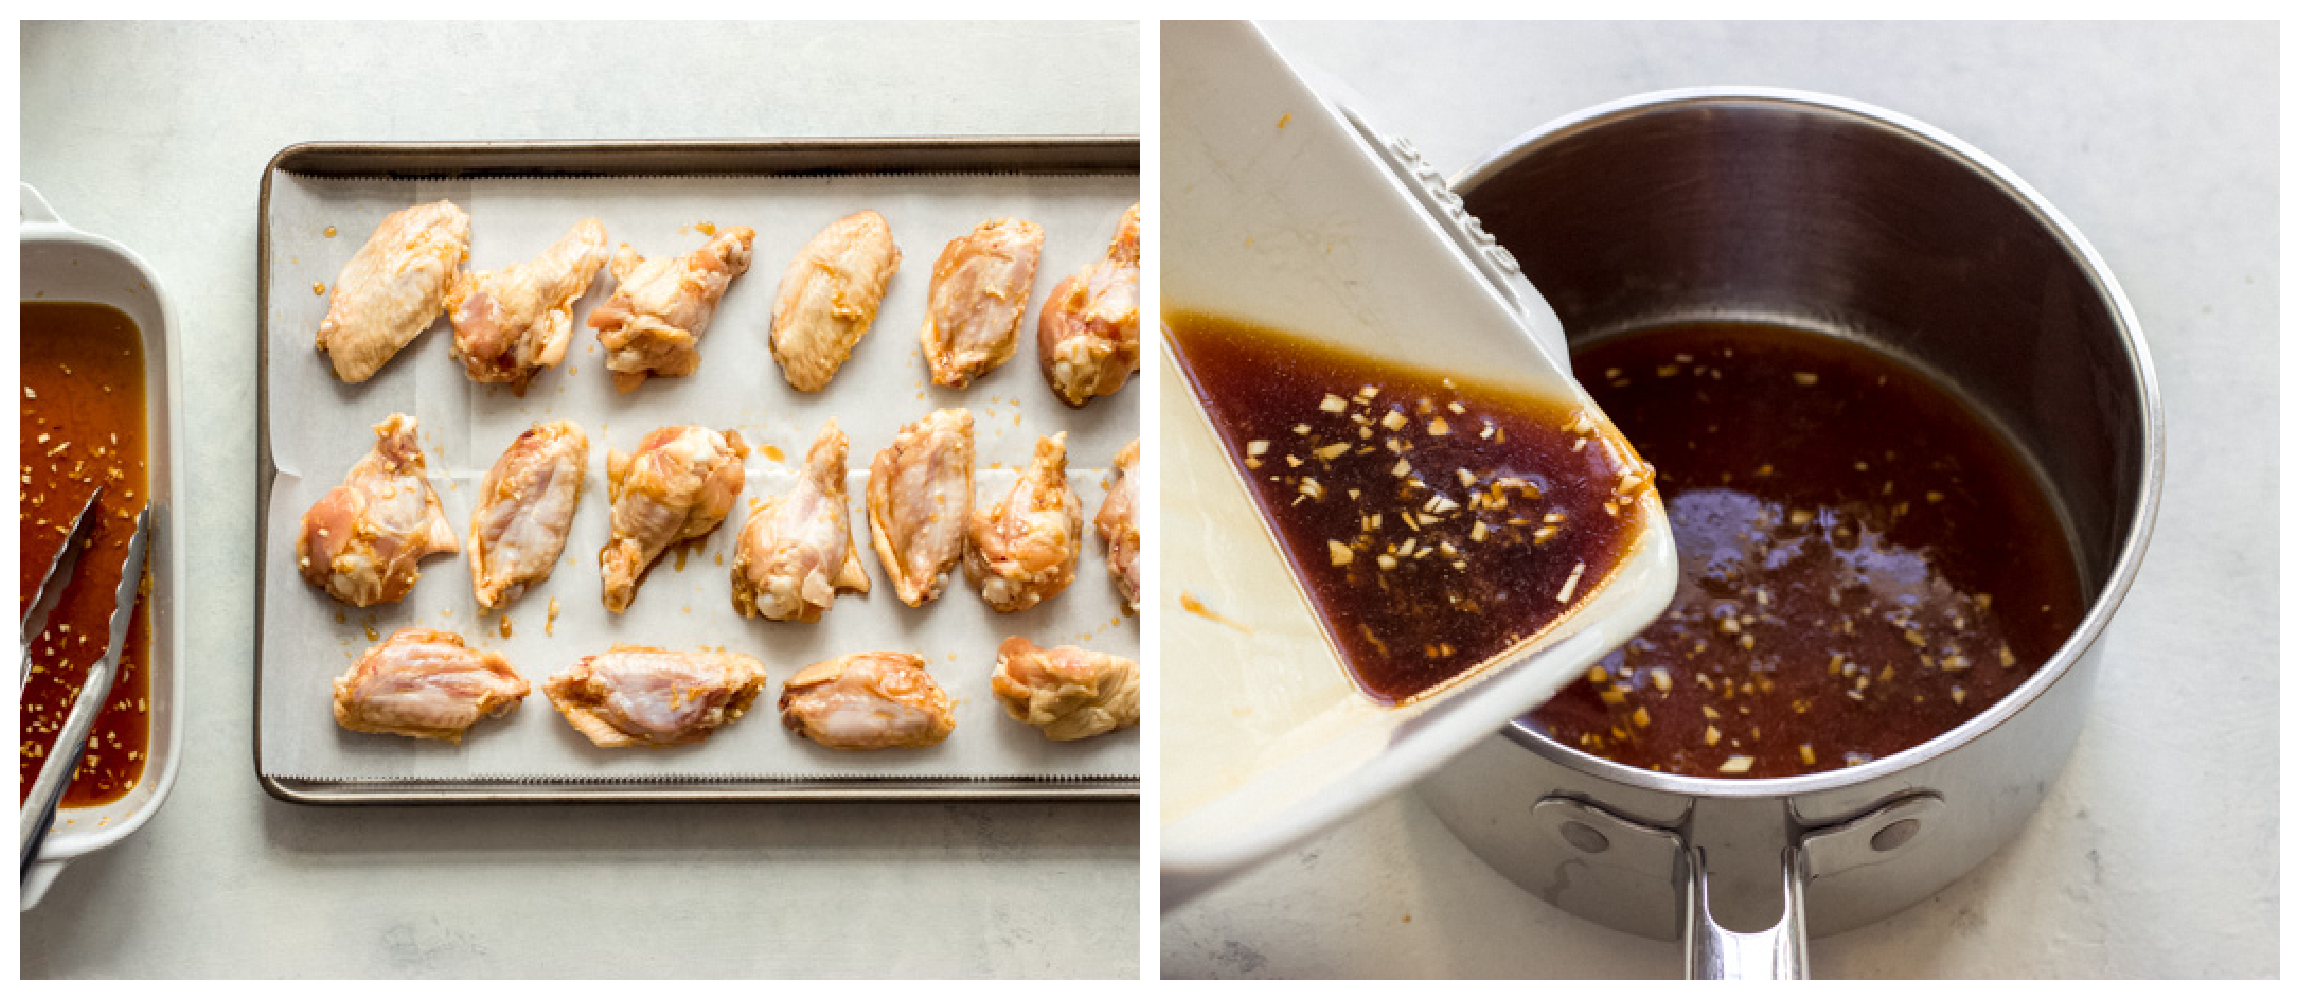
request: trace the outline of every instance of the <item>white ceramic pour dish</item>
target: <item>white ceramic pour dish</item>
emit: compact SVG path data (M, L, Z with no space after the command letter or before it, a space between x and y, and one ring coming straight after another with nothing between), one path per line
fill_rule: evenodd
M177 367L177 325L154 271L134 252L116 241L67 226L28 183L20 188L20 300L27 302L93 302L118 308L134 320L144 340L148 489L153 517L146 566L153 588L146 601L150 629L148 761L142 778L126 796L103 806L60 809L36 861L21 881L21 910L34 907L70 859L109 847L135 832L157 811L173 786L180 755L181 732L177 724L183 687L181 638L175 596L183 592L182 567L178 551L181 443L173 431L180 423L181 389Z
M1620 564L1573 610L1528 645L1450 687L1400 708L1382 708L1356 690L1186 383L1170 360L1161 365L1161 590L1162 900L1170 907L1404 787L1546 698L1657 617L1674 591L1675 555L1657 493L1647 492L1638 530ZM1320 99L1249 24L1170 24L1164 27L1161 308L1214 314L1296 333L1357 352L1430 370L1462 372L1540 397L1596 406L1569 376L1558 320L1406 144L1378 136L1353 114ZM1185 590L1232 625L1182 610Z

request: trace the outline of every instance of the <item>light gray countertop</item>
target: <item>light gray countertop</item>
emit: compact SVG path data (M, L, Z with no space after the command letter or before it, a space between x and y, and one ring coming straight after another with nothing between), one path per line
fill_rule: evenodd
M1133 803L314 808L274 802L258 786L251 764L257 369L255 235L261 171L277 149L299 141L658 139L999 133L1130 134L1138 131L1139 34L1133 24L724 25L646 24L24 24L21 29L21 170L69 223L135 247L160 272L182 323L187 461L184 556L198 581L184 609L188 724L179 783L151 824L118 846L73 862L20 930L23 976L1124 976L1140 971L1139 811Z
M2141 318L2161 383L2169 446L2163 500L2146 566L2110 630L2094 703L2071 761L2037 816L2011 844L1948 889L1889 920L1813 944L1817 976L2264 976L2278 973L2277 380L2277 38L2275 25L1573 24L1272 25L1279 49L1357 88L1374 125L1410 139L1449 175L1526 130L1585 106L1645 91L1700 85L1765 85L1834 93L1906 113L1960 136L2019 173L2077 224L2113 269ZM1679 946L1619 934L1555 910L1483 865L1410 793L1388 801L1307 846L1163 916L1161 950L1165 976L1675 976L1683 971Z

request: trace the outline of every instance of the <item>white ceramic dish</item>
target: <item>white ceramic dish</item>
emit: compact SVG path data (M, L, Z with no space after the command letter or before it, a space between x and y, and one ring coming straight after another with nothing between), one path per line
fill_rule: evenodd
M1426 774L1543 700L1658 616L1674 590L1675 555L1658 495L1648 491L1639 533L1622 562L1579 607L1531 642L1454 686L1401 708L1382 708L1360 694L1349 679L1182 377L1170 361L1161 365L1161 595L1167 623L1161 634L1161 864L1167 906L1318 832ZM1441 371L1476 372L1483 379L1597 409L1568 373L1557 319L1407 145L1376 135L1359 117L1313 92L1250 24L1170 24L1164 29L1161 308L1212 313L1298 332L1356 351ZM1184 590L1239 628L1180 610Z
M147 560L153 588L147 608L151 634L148 762L142 779L125 797L103 806L59 810L37 860L21 881L21 910L35 906L69 860L114 845L140 828L159 808L172 787L180 757L183 661L176 595L184 591L179 547L182 446L174 431L181 423L177 324L157 276L139 255L116 241L69 227L28 183L20 189L20 297L23 301L100 303L120 309L133 319L142 333L146 366L147 474L153 518Z

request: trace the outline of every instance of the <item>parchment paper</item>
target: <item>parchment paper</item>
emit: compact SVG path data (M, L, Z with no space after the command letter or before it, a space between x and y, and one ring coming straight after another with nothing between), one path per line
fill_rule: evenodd
M1008 717L989 692L997 643L1016 634L1047 646L1067 642L1139 660L1139 621L1123 612L1092 525L1113 456L1138 434L1140 380L1078 412L1059 403L1039 374L1034 339L1040 304L1056 282L1097 259L1138 190L1136 177L997 174L524 178L428 181L302 177L275 175L270 211L269 430L274 465L265 535L260 760L271 777L339 781L665 780L706 784L714 779L1132 777L1140 773L1137 729L1063 745ZM627 243L647 256L682 253L705 242L704 226L756 229L751 269L733 282L701 342L702 369L693 377L657 378L629 395L614 392L586 315L614 292L614 278L603 269L574 311L578 322L565 362L535 378L524 395L468 380L449 352L453 333L444 316L365 384L339 383L313 341L338 272L389 211L445 197L472 215L471 270L491 270L531 258L586 214L603 219L611 246ZM364 610L346 607L303 581L293 545L303 513L373 446L372 426L396 410L417 417L433 483L463 539L480 478L531 422L569 418L590 435L590 467L568 546L552 576L498 614L476 604L465 554L432 557L407 600ZM1070 481L1089 522L1074 584L1037 608L1009 615L991 611L955 568L944 597L916 610L901 604L870 547L864 501L869 463L903 423L953 405L977 417L977 506L1004 496L1039 435L1068 430ZM606 451L631 449L649 428L682 422L738 431L749 446L744 502L684 560L666 553L621 616L602 608L597 553L607 537ZM573 731L540 691L546 678L618 642L745 653L768 665L769 684L748 714L698 744L676 748L601 750ZM834 416L849 436L850 519L874 588L868 597L841 596L816 625L741 618L730 601L732 549L750 500L787 492L820 423ZM512 714L476 724L460 745L344 731L331 718L332 683L376 640L410 624L446 629L506 656L536 690ZM887 217L903 258L875 324L825 391L802 395L785 383L766 346L772 302L782 272L808 238L836 218L868 207ZM931 384L917 339L933 260L945 243L997 214L1032 218L1048 232L1017 356L961 392ZM812 662L870 649L917 652L954 701L957 729L944 744L925 750L829 751L783 729L774 706L782 682Z

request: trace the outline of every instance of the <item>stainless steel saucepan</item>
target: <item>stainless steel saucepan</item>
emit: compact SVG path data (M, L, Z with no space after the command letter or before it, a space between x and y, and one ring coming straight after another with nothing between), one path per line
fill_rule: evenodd
M1523 719L1479 744L1418 786L1440 819L1485 861L1543 899L1595 922L1652 938L1686 940L1690 976L1802 975L1807 934L1826 935L1881 919L1945 887L2006 842L2036 809L2073 747L2101 661L2102 634L2138 572L2160 497L2165 432L2156 382L2138 321L2107 266L2067 219L2009 170L1952 135L1904 116L1839 98L1777 90L1701 89L1636 96L1560 119L1510 143L1454 180L1454 188L1554 308L1573 344L1656 323L1708 319L1764 320L1854 338L1909 362L1961 396L2022 451L2056 505L2090 605L2076 633L2024 684L1968 723L1916 747L1860 766L1794 778L1738 780L1678 777L1614 764L1557 742Z

